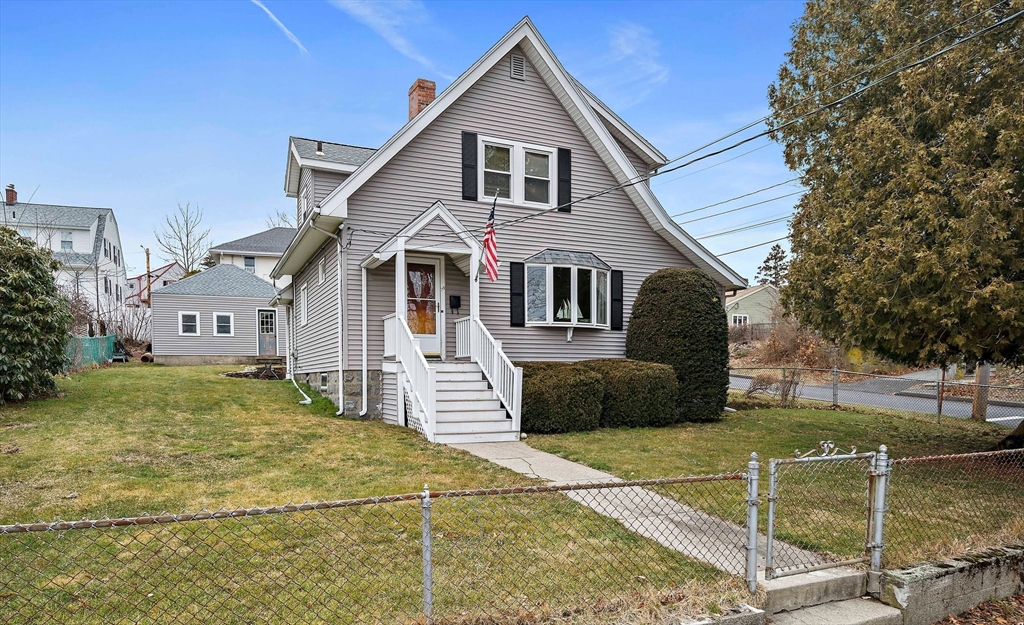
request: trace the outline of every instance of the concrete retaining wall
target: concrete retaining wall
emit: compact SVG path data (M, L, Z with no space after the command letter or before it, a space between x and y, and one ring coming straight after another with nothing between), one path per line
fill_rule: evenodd
M970 557L886 572L882 576L880 597L883 602L902 611L905 625L929 625L950 615L956 615L968 610L985 601L1024 594L1024 545L997 549Z

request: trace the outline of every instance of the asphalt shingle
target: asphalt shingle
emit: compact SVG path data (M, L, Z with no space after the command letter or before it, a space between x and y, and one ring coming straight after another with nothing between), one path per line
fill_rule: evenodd
M276 295L277 289L270 283L235 265L227 264L220 264L153 291L153 295L184 295L260 298L269 300Z
M277 227L246 237L214 246L210 251L217 252L234 252L238 253L245 252L280 256L284 253L296 232L296 228Z
M357 166L361 165L375 153L377 149L322 141L323 155L317 155L316 150L317 141L299 137L290 137L300 157L306 159L319 160L341 164Z

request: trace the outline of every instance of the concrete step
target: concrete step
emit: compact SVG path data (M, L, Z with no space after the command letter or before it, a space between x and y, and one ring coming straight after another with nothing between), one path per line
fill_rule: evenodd
M439 434L467 434L490 433L503 433L512 432L511 419L492 419L490 420L478 420L467 422L451 422L438 420L436 424L436 432Z
M471 390L454 390L439 387L436 391L436 398L438 402L451 402L466 401L489 400L494 399L494 392L487 388Z
M501 442L513 442L519 440L519 432L490 432L488 433L460 434L444 434L438 433L435 439L437 443L445 444L466 443Z
M769 615L784 611L791 611L816 605L862 597L866 594L866 572L849 568L835 568L789 576L768 581L760 580L766 592L764 610Z
M498 411L505 414L498 399L489 398L485 399L449 401L447 398L444 399L438 394L436 405L436 409L439 415L443 413L455 413L469 412L469 413Z
M483 373L478 369L476 370L467 370L437 371L435 375L436 382L447 381L483 381Z
M873 599L865 598L856 598L813 606L776 614L769 617L769 623L779 625L903 625L903 617L901 611Z

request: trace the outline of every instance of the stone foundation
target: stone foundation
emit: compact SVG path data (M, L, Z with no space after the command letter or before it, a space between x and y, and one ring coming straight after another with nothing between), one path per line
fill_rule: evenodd
M360 417L362 390L361 386L362 374L361 370L348 370L344 372L342 387L345 399L344 416L351 418L376 419L382 419L382 372L378 370L368 370L367 404L368 408L366 414ZM327 385L324 389L320 386L321 372L295 374L296 382L303 382L308 383L313 392L318 392L321 396L329 398L335 405L339 406L339 383L337 371L327 371Z
M202 355L154 355L154 362L161 365L176 366L215 365L255 365L257 356L224 356ZM282 357L280 365L284 366L284 360Z

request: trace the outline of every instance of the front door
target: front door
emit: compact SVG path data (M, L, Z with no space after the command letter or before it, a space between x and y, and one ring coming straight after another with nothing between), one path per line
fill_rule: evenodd
M258 354L261 356L277 356L276 310L258 310Z
M442 346L444 321L443 306L443 260L439 257L409 257L406 263L406 296L407 304L406 317L408 325L414 337L420 340L420 347L424 355L442 357Z

